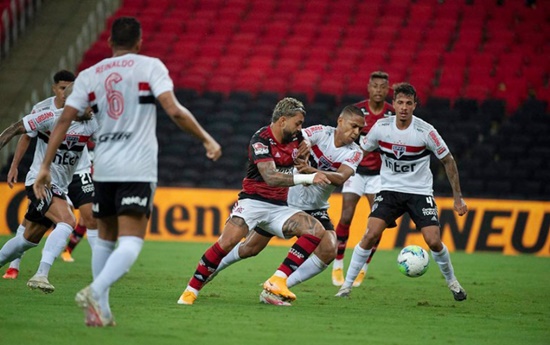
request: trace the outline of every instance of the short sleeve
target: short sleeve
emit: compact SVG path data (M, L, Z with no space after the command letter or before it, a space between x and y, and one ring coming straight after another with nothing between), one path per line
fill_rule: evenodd
M433 152L438 159L441 159L450 153L450 152L445 142L435 128L431 128L427 135L426 140L426 146L429 150Z
M86 71L82 71L76 79L74 83L73 90L67 99L65 105L70 106L78 110L78 114L84 114L84 110L88 107L89 103L89 94L91 90L88 91L86 85Z
M269 139L260 137L257 132L251 139L249 148L251 154L251 158L255 165L258 162L274 160L273 159L270 148Z
M156 98L163 93L168 91L172 91L174 87L173 82L169 76L169 72L166 66L162 62L161 60L154 58L156 59L152 59L153 63L152 64L151 77L150 84L153 94Z
M375 124L366 136L362 137L360 141L360 145L362 149L368 152L374 151L375 150L379 147L378 142L378 134L380 130L379 122L376 122Z
M54 112L50 110L46 110L44 111L38 112L24 116L22 120L24 126L26 131L30 137L35 137L38 131L46 131L51 129L55 123L57 117L56 117Z
M362 152L358 147L357 150L351 150L349 154L343 161L343 163L353 169L354 173L356 171L363 157L363 153Z

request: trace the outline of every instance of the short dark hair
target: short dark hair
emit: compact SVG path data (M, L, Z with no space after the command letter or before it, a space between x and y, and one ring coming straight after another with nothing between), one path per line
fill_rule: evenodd
M60 81L73 82L74 82L76 78L74 74L74 73L71 72L67 70L61 70L54 74L53 78L54 84L58 84Z
M389 74L385 72L381 71L375 71L370 74L370 79L368 80L371 80L375 78L384 79L387 81L389 81Z
M393 99L395 100L398 94L402 94L408 96L412 96L415 102L417 102L417 94L415 88L410 84L406 82L401 82L403 83L394 84L392 88L393 88L394 92Z
M364 114L361 110L361 109L353 105L347 105L346 108L345 106L341 112L341 115L347 115L345 114L353 115L364 116Z
M113 22L111 30L111 41L114 46L122 48L126 48L131 49L141 38L141 24L136 18L132 17L119 17Z

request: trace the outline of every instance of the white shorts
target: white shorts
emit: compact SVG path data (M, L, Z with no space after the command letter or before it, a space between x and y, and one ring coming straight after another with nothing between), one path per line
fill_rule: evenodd
M367 175L355 174L348 179L344 184L342 189L342 193L352 193L361 196L365 194L375 194L381 191L381 179L380 175Z
M287 206L280 206L253 199L242 199L237 201L232 210L230 217L236 216L244 219L249 229L249 231L252 230L257 226L269 233L280 238L285 238L282 231L284 223L295 214L302 211L298 209Z

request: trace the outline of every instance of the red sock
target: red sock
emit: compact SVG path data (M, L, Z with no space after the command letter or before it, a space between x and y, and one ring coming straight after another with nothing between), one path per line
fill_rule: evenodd
M66 248L69 252L71 254L73 250L83 237L87 229L86 227L79 224L77 224L77 225L71 234L69 238L69 242Z
M367 260L367 264L369 264L376 251L381 239L381 235L371 250L371 254L369 256Z
M201 258L194 274L189 283L191 287L197 290L201 290L204 284L207 279L217 268L222 259L228 254L224 251L217 242L206 251Z
M348 239L349 239L349 234L350 224L346 224L340 223L337 226L336 230L337 240L338 245L337 250L336 260L342 260L344 257Z
M322 239L312 235L307 234L301 236L290 249L288 255L278 269L283 272L288 276L290 276L309 256L317 247Z

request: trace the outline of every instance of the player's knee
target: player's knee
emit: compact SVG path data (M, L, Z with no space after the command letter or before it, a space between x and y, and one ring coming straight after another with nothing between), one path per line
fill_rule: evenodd
M322 241L321 243L314 252L317 257L323 262L328 265L329 264L336 258L337 250L337 246L335 243ZM328 232L325 234L325 238L327 236Z

